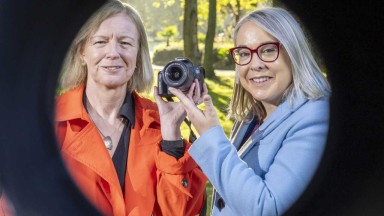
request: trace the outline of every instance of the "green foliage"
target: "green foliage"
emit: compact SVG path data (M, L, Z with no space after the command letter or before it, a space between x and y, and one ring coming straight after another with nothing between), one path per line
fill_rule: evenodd
M158 1L153 1L152 6L155 8L161 8L161 7L165 8L173 6L175 4L175 0L162 0Z
M178 26L174 25L172 26L167 26L163 31L159 31L155 34L159 37L161 37L165 39L166 41L166 46L168 47L170 44L170 39L176 35L178 34L177 27Z
M178 34L176 26L170 26L166 27L163 31L159 31L155 34L157 34L157 36L163 37L167 39L168 39L176 35L177 34Z
M153 59L152 60L154 65L164 65L170 61L177 57L182 57L183 55L183 48L178 45L173 46L169 47L158 46L155 51L153 55ZM213 66L215 69L226 70L232 70L236 67L235 66L228 52L229 48L228 44L223 44L223 47L221 47L221 43L220 45L216 45L213 51L214 55L213 62L212 61ZM193 64L199 65L199 63L195 63Z
M173 60L177 57L184 57L184 55L183 48L182 48L178 46L172 46L170 47L158 47L154 52L152 60L153 64L158 65L163 65L163 66L169 62L169 61ZM200 62L192 62L196 65L200 65ZM200 59L202 54L200 51L199 53L199 57Z
M233 124L233 120L227 118L228 111L227 113L229 103L232 95L234 79L234 74L221 73L217 73L217 80L212 80L206 79L205 81L207 84L209 93L212 98L212 100L219 117L220 123L223 127L226 134L229 136ZM204 109L204 105L199 105L203 107Z
M138 10L144 22L150 40L155 40L157 32L162 31L168 26L177 26L178 32L182 32L183 28L183 16L185 0L128 0L122 0L125 2L129 3ZM262 4L267 5L272 5L271 0L239 0L240 6L238 8L236 4L237 0L217 0L217 16L216 35L222 33L224 39L231 40L233 29L236 23L236 19L241 17L245 14L255 9ZM208 0L198 0L197 8L198 6L198 32L205 35L207 31L209 9L208 4ZM178 34L174 36L181 39L181 35Z
M160 65L164 66L166 64L177 57L182 57L183 55L183 49L178 47L167 47L165 48L160 48L156 49L153 55L153 60L152 60L155 65Z
M218 60L222 60L226 59L229 55L228 52L229 54L229 49L231 48L217 48L216 51L217 49L216 53L217 51L217 56Z
M203 44L205 40L205 34L199 33L198 34L198 42L199 44Z
M215 57L213 65L215 66L213 67L217 69L228 70L232 70L236 67L235 66L231 57L229 53L229 48L227 47L217 47L219 48L214 48L214 55Z

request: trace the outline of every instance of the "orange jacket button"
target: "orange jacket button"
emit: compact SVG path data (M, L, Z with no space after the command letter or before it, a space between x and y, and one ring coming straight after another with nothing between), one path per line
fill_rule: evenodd
M186 189L188 186L188 180L185 178L184 179L183 177L182 184Z

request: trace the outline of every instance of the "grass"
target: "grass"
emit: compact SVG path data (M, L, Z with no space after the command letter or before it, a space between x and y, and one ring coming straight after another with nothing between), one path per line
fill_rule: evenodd
M227 119L227 110L232 93L234 80L234 74L222 73L217 73L217 80L213 80L205 79L206 85L207 83L209 93L212 98L213 103L217 112L220 122L220 123L228 137L229 137L230 132L233 124L232 120ZM206 185L207 201L207 215L210 215L212 195L213 188L209 181ZM181 128L183 137L189 137L189 129L187 125L183 123ZM152 93L147 94L142 94L146 97L154 100ZM202 103L198 108L204 109L204 105ZM196 135L198 136L195 129L192 128ZM155 73L156 75L155 80L157 80L157 70ZM157 83L153 84L157 86Z

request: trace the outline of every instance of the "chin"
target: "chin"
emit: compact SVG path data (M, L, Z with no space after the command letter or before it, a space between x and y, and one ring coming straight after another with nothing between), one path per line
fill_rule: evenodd
M259 101L263 101L267 99L268 99L267 95L263 94L265 93L251 92L252 97L257 100Z
M126 86L127 82L123 82L119 81L119 82L114 81L110 81L108 82L104 82L101 84L110 89L118 88L124 86Z

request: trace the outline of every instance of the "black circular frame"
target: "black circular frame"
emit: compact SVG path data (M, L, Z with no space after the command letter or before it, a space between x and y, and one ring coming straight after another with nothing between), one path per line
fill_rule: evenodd
M65 54L73 38L84 22L104 1L98 0L49 0L1 0L0 5L0 180L3 189L15 207L18 215L38 216L99 215L78 190L67 173L57 148L53 125L54 117L54 100L58 74ZM314 1L291 0L285 4L303 21L323 57L333 89L331 100L331 122L327 145L322 162L310 186L286 215L384 215L384 183L384 144L383 103L378 103L383 96L383 73L376 73L384 68L383 62L377 53L377 45L382 43L383 15L378 4L372 3L363 5L358 1L351 1L347 4L332 0ZM274 4L281 2L276 0Z

